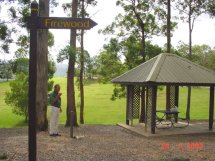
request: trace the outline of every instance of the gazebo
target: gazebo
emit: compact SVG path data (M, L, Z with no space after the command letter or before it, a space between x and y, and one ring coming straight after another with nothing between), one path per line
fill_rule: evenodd
M133 119L138 119L145 124L145 131L155 134L156 124L157 90L157 86L166 86L166 109L170 109L176 106L178 107L179 95L179 86L208 86L210 90L209 117L209 130L212 131L213 130L214 110L214 96L215 76L215 72L197 64L174 54L166 53L162 53L155 57L119 76L112 80L113 83L125 85L127 88L126 115L126 125L132 124Z

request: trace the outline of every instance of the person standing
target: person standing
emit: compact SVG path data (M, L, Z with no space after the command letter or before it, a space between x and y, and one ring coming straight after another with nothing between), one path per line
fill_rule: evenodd
M60 86L61 85L57 84L54 86L54 90L50 95L51 112L50 119L50 130L49 132L50 136L61 136L58 132L58 127L59 113L62 112L61 105L61 97L62 93L60 93Z

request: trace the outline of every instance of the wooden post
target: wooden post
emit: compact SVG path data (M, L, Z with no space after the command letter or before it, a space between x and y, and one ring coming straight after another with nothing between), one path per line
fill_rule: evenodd
M156 109L157 95L157 86L153 86L152 89L152 105L151 120L151 133L154 134L155 134L156 120Z
M213 130L213 126L214 112L214 86L210 86L210 96L209 111L209 130L212 131Z
M142 86L141 95L141 113L139 121L141 123L145 123L145 103L146 105L145 100L145 86Z
M129 121L128 117L129 113L129 100L130 102L129 96L130 88L129 90L130 86L128 84L127 89L127 95L126 108L126 125L129 125Z
M169 111L171 107L170 101L171 95L170 89L171 91L170 85L167 85L166 88L166 110ZM166 119L169 119L168 115L167 117L166 115Z
M36 161L37 146L36 145L36 97L37 71L37 27L38 7L38 3L35 1L34 0L31 4L31 10L30 25L30 43L29 70L29 103L28 107L29 115L29 128L28 132L29 138L28 144L29 142L29 161Z
M175 105L178 109L179 103L179 86L175 86ZM175 114L175 121L177 124L178 120L178 114Z

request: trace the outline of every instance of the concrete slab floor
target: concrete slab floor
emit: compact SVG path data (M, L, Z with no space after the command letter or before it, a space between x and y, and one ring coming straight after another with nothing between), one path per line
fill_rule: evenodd
M155 134L151 134L151 132L149 131L146 132L145 129L145 124L143 123L136 124L132 126L124 124L116 124L119 126L137 134L140 135L147 137L165 136L177 135L181 135L206 134L215 134L215 130L211 131L209 131L209 127L208 122L195 122L197 121L189 123L189 126L184 127L180 128L175 127L160 129L156 128L155 130Z

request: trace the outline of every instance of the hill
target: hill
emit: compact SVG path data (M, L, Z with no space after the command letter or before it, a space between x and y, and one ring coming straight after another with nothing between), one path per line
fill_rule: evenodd
M67 73L68 65L67 64L63 64L57 63L56 66L57 69L54 75L54 77L66 77Z

